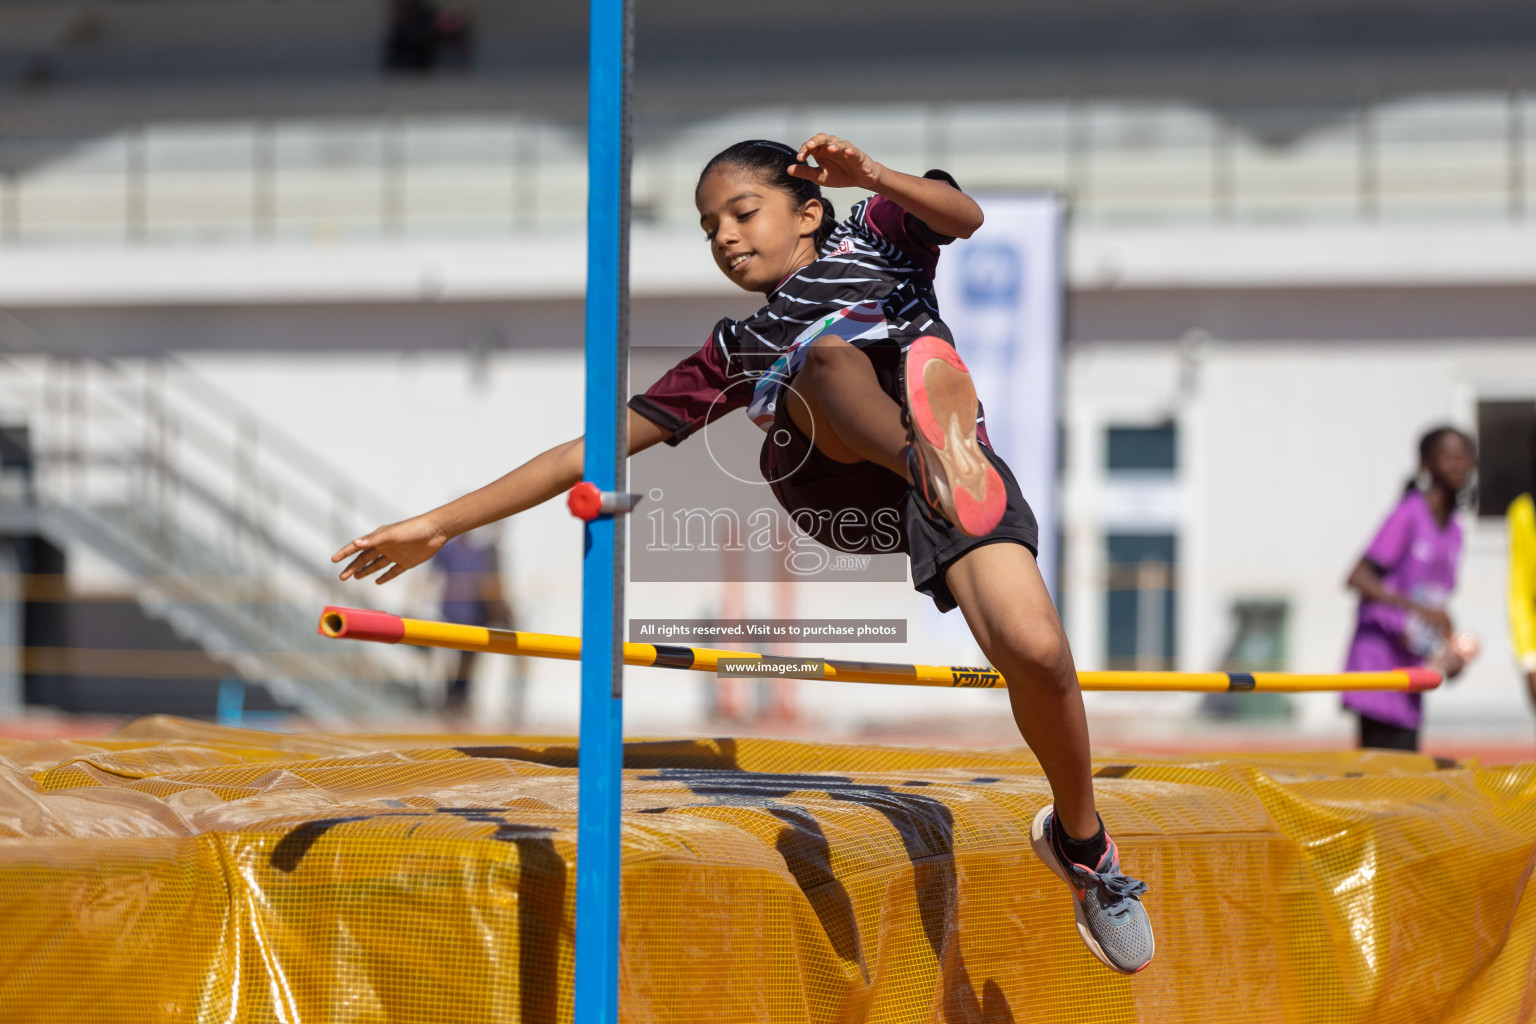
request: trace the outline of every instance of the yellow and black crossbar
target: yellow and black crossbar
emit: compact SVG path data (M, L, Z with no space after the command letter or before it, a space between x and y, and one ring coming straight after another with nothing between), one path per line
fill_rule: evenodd
M1085 672L1078 674L1082 690L1141 692L1289 692L1367 690L1423 691L1439 686L1442 680L1438 672L1421 668L1402 668L1389 671L1320 674L1209 672L1202 673L1117 671ZM321 615L318 632L327 637L444 648L517 656L580 660L581 638L406 618L379 611L328 606ZM966 688L999 688L1007 685L999 672L989 667L941 666L824 659L821 678L833 681ZM718 673L722 659L765 659L761 654L678 645L631 643L623 644L625 664Z

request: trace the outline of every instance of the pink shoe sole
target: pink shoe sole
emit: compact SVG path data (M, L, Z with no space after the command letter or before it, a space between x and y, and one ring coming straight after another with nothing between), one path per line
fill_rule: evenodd
M968 370L953 347L938 337L924 336L913 343L906 354L906 381L908 408L913 424L913 443L919 446L923 463L932 468L937 510L969 536L984 536L996 528L1006 509L1006 494L1002 479L980 448L976 435L977 399Z

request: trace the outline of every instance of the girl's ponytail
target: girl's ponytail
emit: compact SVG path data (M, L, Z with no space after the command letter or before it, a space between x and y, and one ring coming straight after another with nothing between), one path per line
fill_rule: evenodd
M752 172L765 184L785 192L801 206L813 199L821 204L823 218L812 240L818 253L823 249L838 223L831 203L823 196L820 186L806 179L791 176L786 168L796 160L797 151L783 143L760 139L740 142L716 154L701 171L699 183L713 170L722 167L730 167Z

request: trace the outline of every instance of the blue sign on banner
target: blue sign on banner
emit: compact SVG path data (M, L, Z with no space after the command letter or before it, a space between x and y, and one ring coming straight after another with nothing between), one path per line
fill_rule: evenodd
M993 447L1009 464L1039 523L1039 565L1047 586L1056 592L1057 494L1059 445L1058 400L1062 338L1062 297L1061 237L1064 211L1060 197L1048 194L978 195L987 221L974 237L947 245L936 279L940 309L973 376ZM955 629L958 643L964 622L934 630Z
M967 304L978 306L999 305L1016 305L1020 297L1025 277L1023 252L1014 245L996 242L974 244L960 251L960 280L963 297Z

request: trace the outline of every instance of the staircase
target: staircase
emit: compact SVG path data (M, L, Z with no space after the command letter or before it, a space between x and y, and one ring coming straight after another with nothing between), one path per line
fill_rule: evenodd
M339 584L328 557L340 542L364 529L401 518L311 451L252 414L171 357L131 362L41 354L37 337L21 338L34 352L16 352L18 322L0 320L0 340L13 350L0 356L0 424L25 428L25 448L13 444L0 471L0 534L41 536L69 550L87 549L124 573L140 606L229 668L232 676L265 686L279 703L319 723L390 717L424 706L429 686L420 654L403 648L339 644L315 634L322 605L358 603L359 597ZM399 612L420 614L427 608L426 575L391 595Z

